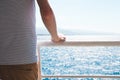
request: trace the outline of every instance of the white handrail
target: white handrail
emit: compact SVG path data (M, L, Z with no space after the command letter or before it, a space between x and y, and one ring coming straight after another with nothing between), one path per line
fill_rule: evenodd
M120 46L120 36L68 36L66 40L66 42L62 43L54 43L49 40L42 40L42 38L48 38L45 36L43 37L41 37L40 42L38 39L38 46Z
M38 47L38 51L39 55L38 53L40 63L40 67L41 67L41 63L40 52L40 47L43 46L120 46L120 38L119 36L115 37L117 36L111 36L113 37L109 36L105 37L106 36L96 36L98 37L94 36L90 37L92 36L87 37L89 36L83 36L81 37L76 37L78 38L74 37L67 37L69 38L65 41L67 42L59 43L54 43L48 40L41 40L39 41L38 39L38 45L37 49ZM89 78L87 77L92 78L120 78L120 75L113 75L115 76L111 75L104 75L106 76L102 75L81 75L77 76L71 75L57 75L47 76L47 75L45 76L40 74L40 76L43 78L47 78L45 77L50 78ZM72 39L69 39L70 38ZM73 40L74 39L76 40Z
M54 43L50 41L40 41L38 44L38 46L120 46L120 41L69 41L61 43Z

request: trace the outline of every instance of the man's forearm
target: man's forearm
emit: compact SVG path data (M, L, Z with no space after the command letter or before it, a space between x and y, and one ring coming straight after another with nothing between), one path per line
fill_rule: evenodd
M46 27L50 34L51 34L52 38L58 37L57 34L56 22L54 14L47 0L38 0L38 4L40 8L40 11L42 19Z

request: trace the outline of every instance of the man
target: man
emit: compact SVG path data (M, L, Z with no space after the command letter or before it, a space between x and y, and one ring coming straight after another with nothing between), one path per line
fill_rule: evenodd
M0 80L37 80L38 78L38 69L37 62L36 49L35 22L35 1L33 0L0 0ZM42 18L43 21L46 27L50 33L51 34L51 38L53 42L63 42L65 39L66 38L62 36L58 36L58 34L56 28L56 24L54 15L52 10L49 5L48 0L37 0L38 4L39 5Z

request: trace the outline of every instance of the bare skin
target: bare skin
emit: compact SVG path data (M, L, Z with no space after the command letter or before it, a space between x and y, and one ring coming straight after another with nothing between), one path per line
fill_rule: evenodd
M65 41L65 37L60 35L58 35L57 30L55 17L53 12L49 4L48 0L37 0L39 6L42 19L45 26L51 35L51 40L56 43L59 42L64 42Z

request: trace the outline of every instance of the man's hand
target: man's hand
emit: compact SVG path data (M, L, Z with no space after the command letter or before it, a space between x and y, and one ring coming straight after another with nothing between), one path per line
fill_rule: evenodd
M64 42L66 39L67 38L63 35L61 34L55 37L52 37L52 42L57 43Z

